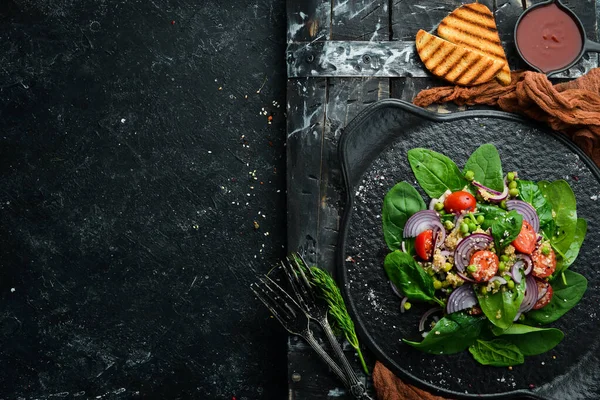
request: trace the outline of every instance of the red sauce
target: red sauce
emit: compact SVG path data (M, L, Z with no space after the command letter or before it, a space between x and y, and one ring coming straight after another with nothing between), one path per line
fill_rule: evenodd
M578 58L583 46L582 35L576 22L569 14L553 3L549 5L534 8L522 17L517 28L516 35L517 46L525 60L545 73L562 69Z

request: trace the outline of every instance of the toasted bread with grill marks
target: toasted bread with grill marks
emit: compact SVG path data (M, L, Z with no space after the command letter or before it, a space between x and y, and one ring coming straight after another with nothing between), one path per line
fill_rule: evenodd
M456 9L441 21L438 27L437 32L438 36L457 45L463 46L469 49L480 53L504 64L502 69L495 78L503 85L509 85L511 81L510 71L504 50L501 44L493 14L488 7L479 3L473 3L464 5Z
M463 46L459 46L430 34L423 30L419 30L416 36L416 45L417 51L421 59L429 70L434 74L453 83L466 86L471 86L480 84L491 80L498 74L504 65L504 63L486 56L478 52L473 51Z

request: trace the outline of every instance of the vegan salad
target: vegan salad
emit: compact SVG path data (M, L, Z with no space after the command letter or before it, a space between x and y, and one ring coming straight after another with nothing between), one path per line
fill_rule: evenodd
M522 364L525 356L541 354L554 348L565 336L559 329L540 327L555 321L577 304L587 288L587 278L568 269L576 259L587 231L587 222L577 216L575 195L565 180L535 182L523 179L516 171L503 174L499 153L493 144L483 144L469 158L462 172L452 160L442 154L419 147L408 151L408 160L417 182L430 199L428 206L415 188L407 182L400 182L390 189L383 200L382 221L385 241L391 251L385 258L384 267L394 290L402 299L400 305L402 313L409 310L412 302L427 302L433 305L421 318L419 328L424 338L420 341L403 340L409 345L431 354L454 354L468 349L478 363L495 366L510 366Z

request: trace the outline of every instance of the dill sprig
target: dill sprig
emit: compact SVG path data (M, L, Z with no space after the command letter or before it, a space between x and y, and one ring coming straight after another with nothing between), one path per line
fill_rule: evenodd
M369 372L361 351L353 322L348 312L344 301L340 291L335 281L329 273L315 266L310 268L311 274L307 274L311 284L317 288L320 296L327 302L329 309L329 313L333 319L334 325L338 334L341 332L350 345L356 350L361 363L362 367L367 375ZM294 255L298 265L307 268L300 257Z

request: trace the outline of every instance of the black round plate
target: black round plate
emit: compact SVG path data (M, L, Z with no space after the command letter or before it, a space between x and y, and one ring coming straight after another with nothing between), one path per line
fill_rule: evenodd
M598 168L576 146L559 134L541 126L506 113L493 111L472 111L449 114L434 114L400 100L385 100L371 106L348 125L341 137L339 147L347 193L337 264L344 294L350 311L355 319L361 339L385 365L403 379L434 393L453 398L512 398L517 397L567 399L600 399L599 331L598 326L600 238L598 234L598 198L600 194L600 174ZM400 313L399 300L392 292L383 268L383 260L389 251L384 241L380 215L384 195L397 182L405 180L418 188L427 204L429 199L416 183L407 159L407 150L421 146L445 154L462 167L471 153L483 143L493 143L500 153L504 171L517 171L522 178L538 181L564 179L569 182L576 195L578 216L588 220L588 232L579 256L571 269L584 275L589 281L588 290L579 304L551 326L561 329L566 337L554 350L539 356L526 357L525 364L512 369L483 366L476 363L467 351L456 355L434 356L423 353L402 343L401 338L421 340L417 327L421 315L430 305L414 305L408 313Z

